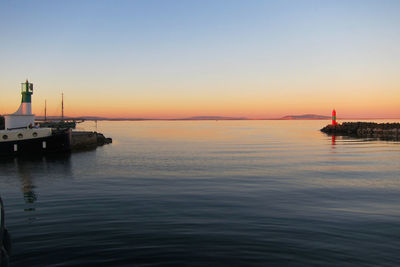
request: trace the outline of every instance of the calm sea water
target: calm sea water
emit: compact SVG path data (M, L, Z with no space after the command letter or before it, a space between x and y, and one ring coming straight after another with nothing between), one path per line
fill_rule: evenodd
M16 159L0 162L0 193L5 204L7 225L13 240L12 266L130 266L134 265L205 266L400 266L400 143L373 140L340 138L335 139L318 132L329 121L142 121L138 122L98 122L98 130L113 138L114 143L92 151L73 154L66 157L29 160ZM95 123L87 122L79 127L94 130Z

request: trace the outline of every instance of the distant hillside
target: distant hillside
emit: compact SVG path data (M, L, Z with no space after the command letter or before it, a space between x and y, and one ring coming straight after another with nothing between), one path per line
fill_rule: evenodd
M232 117L210 116L199 116L184 118L161 119L153 118L154 119L138 118L114 118L100 117L92 116L70 117L66 117L65 115L64 120L98 120L119 121L130 121L151 120L245 120L248 118L242 117ZM62 117L56 116L49 116L48 115L47 120L60 120L61 118ZM37 115L36 120L44 120L44 116L38 116Z
M285 116L279 119L284 120L322 120L329 119L332 117L328 116L312 114L306 114L302 115L291 115Z
M61 116L47 116L47 120L61 120ZM35 116L35 119L39 121L44 120L44 116ZM78 119L76 118L66 116L64 116L64 120L69 120Z
M196 117L192 117L181 119L182 120L245 120L248 118L244 117L229 117L211 116L194 116Z
M69 117L66 116L65 115L64 120L90 120L92 121L97 120L116 121L133 121L142 120L146 120L148 119L138 118L111 118L103 117L91 116L73 117ZM61 117L59 116L49 116L48 115L47 120L61 120ZM44 120L44 117L42 116L38 116L37 115L36 120L41 121L39 120Z

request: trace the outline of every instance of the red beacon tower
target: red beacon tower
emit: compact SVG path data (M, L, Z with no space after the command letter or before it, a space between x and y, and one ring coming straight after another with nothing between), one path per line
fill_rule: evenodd
M335 126L337 125L336 118L336 113L335 109L333 109L332 114L332 125Z

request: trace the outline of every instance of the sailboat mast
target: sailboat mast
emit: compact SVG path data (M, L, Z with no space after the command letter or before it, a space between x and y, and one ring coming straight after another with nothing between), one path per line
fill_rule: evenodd
M62 121L64 121L64 105L63 96L63 92L62 94Z
M47 100L45 100L45 105L44 116L44 120L47 121Z

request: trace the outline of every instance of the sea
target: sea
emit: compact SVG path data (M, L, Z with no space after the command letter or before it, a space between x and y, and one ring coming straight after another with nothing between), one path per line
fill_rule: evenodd
M298 121L258 120L215 121L165 121L83 122L77 128L100 132L113 139L113 143L93 150L61 156L0 160L0 194L4 202L6 223L12 239L11 266L400 266L400 142L323 135L319 130L330 122L326 120Z

